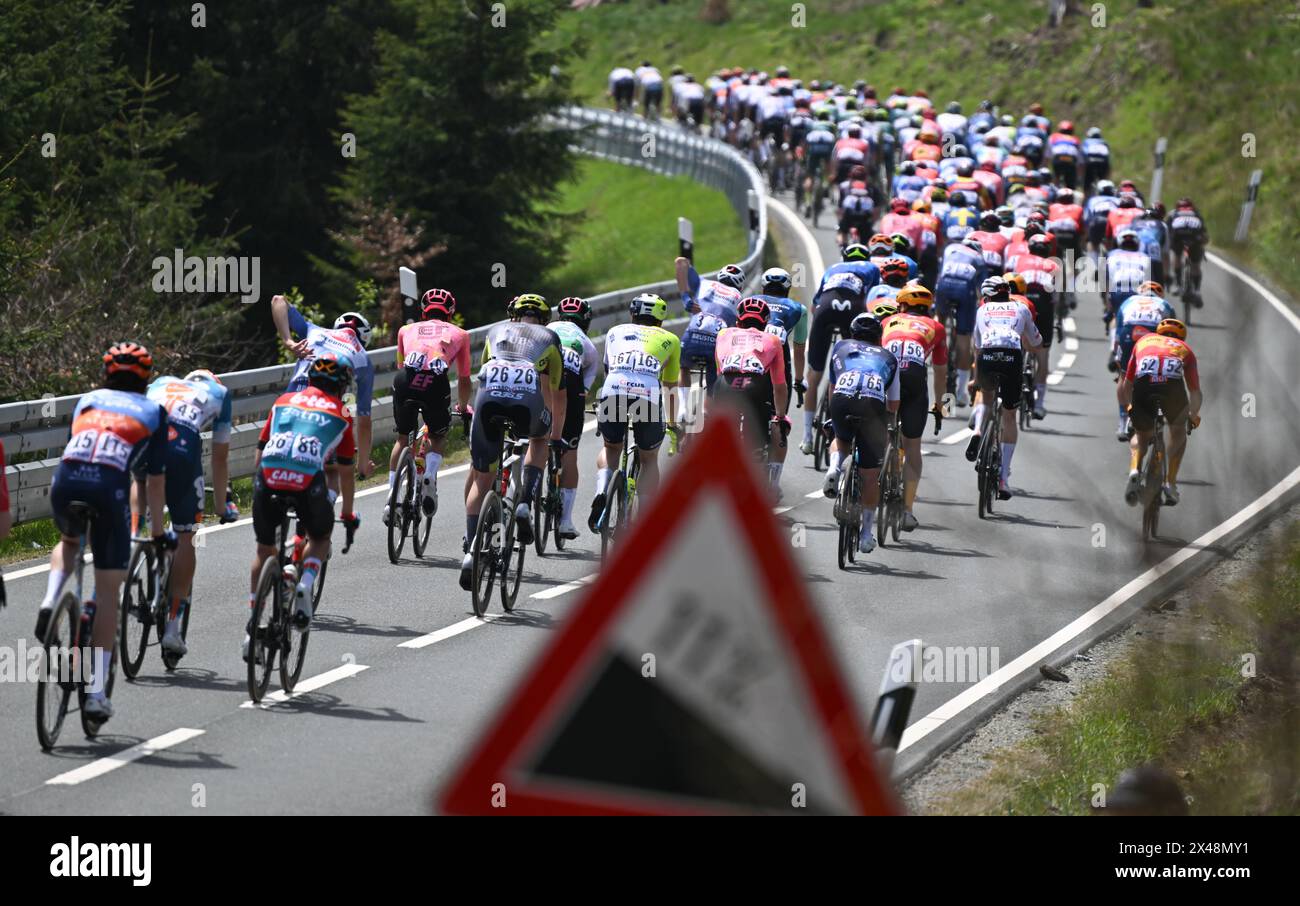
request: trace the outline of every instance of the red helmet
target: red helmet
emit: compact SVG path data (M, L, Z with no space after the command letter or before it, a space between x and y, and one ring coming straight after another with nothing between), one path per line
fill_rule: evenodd
M767 303L763 299L755 297L749 297L742 300L737 307L737 326L746 321L755 321L760 322L761 327L765 329L770 319L770 309Z
M1052 243L1050 238L1045 234L1037 234L1028 238L1027 243L1027 247L1031 254L1040 257L1046 257L1050 256L1052 249Z
M1074 129L1074 124L1069 120L1062 120L1058 126L1058 132L1065 134L1072 134Z
M898 213L906 213L910 208L910 206L906 199L900 197L896 197L891 202L891 211Z
M447 318L454 314L456 307L456 301L454 296L448 289L434 288L427 291L423 296L421 304L422 315L426 319L435 313L441 313Z
M887 280L892 277L900 277L905 279L909 273L909 268L907 262L903 259L899 257L891 257L882 262L879 268L882 279Z
M1036 102L1029 105L1028 112L1035 115L1043 115L1043 108L1041 103Z
M1191 198L1187 197L1183 197L1178 200L1176 207L1180 209L1187 208L1194 208L1194 204Z
M129 373L147 381L152 373L153 361L150 351L142 345L129 341L115 344L108 349L103 356L104 370L105 377L119 373Z
M592 317L592 307L586 300L579 297L566 297L560 301L557 309L559 318L563 320L572 320L584 325L589 324Z

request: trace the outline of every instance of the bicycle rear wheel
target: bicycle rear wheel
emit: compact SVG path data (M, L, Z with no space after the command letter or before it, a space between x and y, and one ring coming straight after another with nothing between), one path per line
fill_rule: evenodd
M854 458L851 454L848 458L849 466L849 475L847 480L848 490L848 508L846 512L849 518L849 523L847 545L847 556L850 563L856 562L857 547L862 528L861 493L861 481L856 467L853 462Z
M281 617L283 628L279 670L282 688L285 693L291 693L301 675L305 661L305 654L309 643L310 627L299 634L288 625L292 617L287 599L282 599ZM318 585L323 577L325 564L322 564L322 574L317 580ZM313 619L317 609L313 605Z
M557 550L563 550L567 542L560 534L559 528L563 505L563 494L560 486L561 468L556 468L552 473L548 498L550 502L550 511L549 515L555 544Z
M1159 514L1162 504L1163 464L1163 444L1155 442L1144 466L1143 483L1143 521L1142 526L1143 540L1148 541L1159 536ZM1164 427L1160 426L1157 430L1162 431Z
M502 540L500 529L502 510L501 500L495 491L490 491L484 499L471 549L473 556L472 583L472 603L475 614L481 618L486 611L498 569L499 546Z
M606 490L606 505L604 514L601 521L601 560L604 561L616 530L620 527L622 514L626 480L623 472L619 470L612 478Z
M282 628L278 624L280 587L282 582L282 568L278 557L270 557L263 565L258 582L256 599L250 618L249 632L250 640L247 663L247 682L250 699L255 703L260 702L267 690L279 647L279 634Z
M830 441L826 438L823 428L829 421L829 389L824 392L818 405L815 421L814 448L814 471L821 471L829 465Z
M43 750L48 751L56 744L67 714L72 693L77 687L75 675L79 666L79 654L74 652L76 641L76 595L70 591L63 595L50 614L45 636L42 640L37 682L36 725L38 740Z
M896 544L900 543L903 508L903 483L900 464L897 462L897 454L891 462L890 525L891 540Z
M393 485L388 494L389 524L387 528L387 548L390 562L398 563L410 526L411 516L410 503L413 496L414 480L414 461L408 444L402 451L395 475Z
M552 470L549 458L543 473L541 482L540 493L536 493L531 515L534 539L533 545L539 557L545 554L552 523L550 511L551 505L549 476Z
M138 673L144 658L150 632L153 627L153 603L156 591L155 556L152 546L147 544L136 544L129 563L119 610L119 636L123 673L129 679L133 679Z
M423 513L422 503L412 516L412 528L411 535L413 552L417 558L423 559L431 535L432 515Z
M521 582L524 562L528 546L517 539L514 515L509 513L502 552L500 596L503 609L507 612L513 612Z

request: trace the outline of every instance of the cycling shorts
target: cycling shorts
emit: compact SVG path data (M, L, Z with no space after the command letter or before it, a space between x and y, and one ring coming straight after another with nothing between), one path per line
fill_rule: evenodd
M776 414L771 376L765 373L761 375L743 374L724 374L720 376L716 395L718 400L727 401L739 408L744 414L747 422L763 426L759 431L745 429L744 433L755 449L760 448L769 435L767 427Z
M902 366L899 373L900 397L900 406L898 412L901 424L901 432L904 437L911 439L919 438L923 434L930 408L929 403L926 365L911 363Z
M276 546L278 542L277 533L290 507L295 511L301 531L312 540L328 540L331 536L335 517L324 472L317 472L304 490L293 492L272 490L265 485L263 474L259 471L254 478L252 509L255 540L261 546Z
M1167 424L1182 424L1186 418L1189 401L1185 385L1182 380L1170 380L1162 382L1154 382L1144 376L1136 379L1134 383L1131 416L1133 426L1137 431L1148 432L1154 429L1157 403L1163 410Z
M855 455L857 467L863 469L878 469L882 464L886 448L888 431L887 424L888 418L886 404L879 400L838 393L832 393L829 405L832 426L836 439L844 443L856 437L857 448Z
M565 371L564 390L567 399L564 425L562 429L562 439L575 448L582 436L585 420L585 408L587 395L581 374Z
M95 569L126 570L129 560L131 533L129 492L130 480L127 474L107 466L80 463L60 462L51 480L50 501L54 524L64 537L78 537L89 529ZM85 503L89 508L92 522L89 526L82 516L71 511L70 504L75 502Z
M1004 409L1012 410L1018 408L1021 398L1024 351L1017 348L987 348L979 350L977 361L977 371L979 379L979 388L984 395L984 401L987 406L993 402L995 391L1000 393Z
M831 289L822 294L814 311L809 333L807 352L807 366L813 370L820 372L824 371L832 345L834 329L838 329L841 340L850 337L849 327L853 318L867 309L863 297L849 294L837 289Z
M700 331L687 331L682 337L681 365L685 375L702 365L705 371L705 381L707 389L712 390L717 377L716 350L716 334Z
M1181 238L1174 233L1171 237L1171 252L1175 258L1179 257L1185 249L1190 261L1197 263L1203 262L1205 256L1204 247L1200 239L1187 239Z
M1054 294L1050 293L1035 294L1030 297L1033 303L1035 312L1034 323L1041 336L1044 349L1048 349L1052 346L1055 329L1055 310L1057 302Z
M974 286L964 281L940 278L935 288L935 309L938 320L945 321L950 311L954 313L957 335L970 335L973 331L976 318L977 300L977 291Z
M629 419L632 425L633 441L636 448L646 451L656 450L661 444L666 434L663 405L642 397L633 397L612 393L601 398L597 406L597 433L607 444L622 445L626 439Z
M393 415L396 435L404 437L418 430L420 416L428 427L429 435L435 437L445 435L451 426L450 401L450 383L447 374L436 374L430 371L421 371L411 368L405 368L396 375L393 386Z
M178 435L169 441L166 457L165 498L173 529L178 532L193 532L201 528L205 498L205 480L202 461L202 441L200 435L190 430L172 425L172 430Z
M552 417L539 392L526 394L519 400L502 397L481 389L476 400L470 442L472 469L481 472L489 472L501 454L504 438L504 427L493 422L503 418L511 427L516 437L522 439L544 437L551 431Z

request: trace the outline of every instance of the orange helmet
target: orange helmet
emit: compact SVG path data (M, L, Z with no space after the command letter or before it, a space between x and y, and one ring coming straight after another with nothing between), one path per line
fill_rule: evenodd
M130 341L115 344L103 354L104 371L105 377L125 371L147 381L152 373L153 365L152 355L147 348L139 344Z
M1002 278L1012 287L1012 291L1023 296L1027 290L1027 282L1023 275L1016 273L1005 273Z
M1154 295L1163 298L1165 294L1165 290L1161 284L1155 281L1146 281L1137 286L1137 293L1141 295Z

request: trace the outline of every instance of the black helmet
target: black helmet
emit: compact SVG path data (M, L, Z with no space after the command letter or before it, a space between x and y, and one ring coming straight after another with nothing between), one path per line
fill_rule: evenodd
M880 320L868 312L863 312L853 318L850 325L850 336L854 339L870 343L874 345L879 345L883 334L883 326Z

